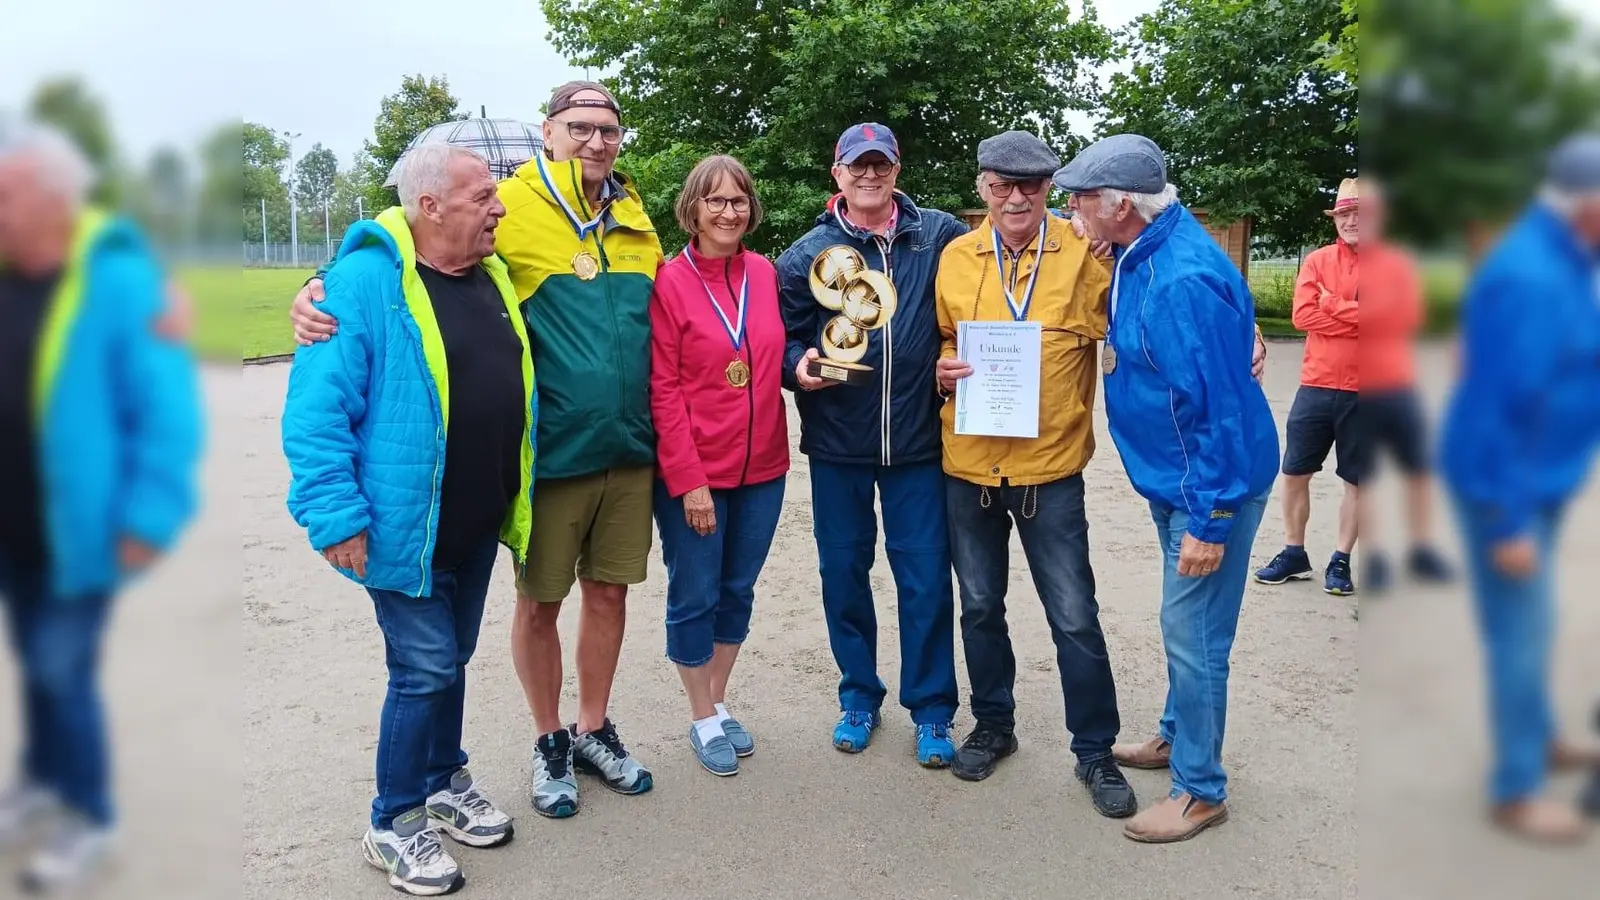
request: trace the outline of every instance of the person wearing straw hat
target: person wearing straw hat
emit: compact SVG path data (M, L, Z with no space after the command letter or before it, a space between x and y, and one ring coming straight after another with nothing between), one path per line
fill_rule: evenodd
M1016 750L1014 685L1016 664L1006 622L1010 532L1014 522L1051 630L1077 777L1088 786L1098 812L1118 819L1136 812L1136 796L1111 754L1120 726L1114 678L1098 614L1089 548L1083 472L1094 452L1093 411L1098 374L1094 354L1105 333L1105 306L1111 277L1068 222L1047 212L1046 200L1060 159L1039 137L1024 131L1008 131L979 142L977 190L989 210L983 225L951 242L940 256L936 287L942 349L936 368L939 393L946 399L941 413L948 522L975 726L956 753L952 771L963 780L981 781ZM999 437L959 433L953 396L961 380L974 373L958 340L958 324L969 321L1037 323L1040 328L1040 414L1035 438Z
M1307 334L1299 387L1286 424L1286 444L1282 461L1285 547L1265 566L1255 572L1256 582L1272 585L1312 578L1314 570L1304 543L1310 513L1310 481L1322 468L1330 451L1337 449L1336 473L1344 485L1336 547L1324 571L1324 590L1331 595L1349 595L1355 591L1350 560L1358 535L1360 481L1368 465L1366 437L1358 426L1357 405L1360 380L1359 315L1360 180L1346 177L1340 185L1333 208L1327 211L1338 233L1337 242L1308 254L1297 275L1292 314L1293 324Z
M650 298L663 251L633 181L613 168L627 129L620 124L620 107L610 91L596 82L574 81L558 86L550 99L543 128L545 150L498 184L498 194L507 211L495 234L495 251L505 261L526 318L539 378L538 466L526 570L516 573L517 602L512 625L512 657L536 726L531 778L534 811L553 819L578 812L577 769L596 776L613 792L632 795L651 790L653 774L628 751L607 713L624 634L628 586L645 581L652 538L652 499L656 442L650 407ZM578 716L564 725L559 711L563 678L558 616L576 581L582 601L577 645ZM300 343L326 340L338 324L315 309L322 287L314 279L296 298L291 317Z

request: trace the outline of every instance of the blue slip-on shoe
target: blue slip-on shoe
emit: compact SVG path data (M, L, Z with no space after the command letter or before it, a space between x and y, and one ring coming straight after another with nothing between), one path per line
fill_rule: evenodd
M737 756L742 758L751 756L755 750L755 744L753 738L745 728L736 719L730 718L722 722L723 731Z
M689 731L690 743L702 767L712 774L725 777L737 775L739 770L738 760L733 746L725 735L714 736L709 742L702 743L698 729L691 725Z
M1306 580L1312 578L1313 570L1308 555L1303 548L1290 548L1286 547L1275 556L1269 564L1255 572L1254 577L1257 582L1269 585L1279 585L1291 580Z
M920 724L916 730L916 746L918 762L921 766L929 768L944 768L950 766L954 759L955 751L948 724Z
M879 715L875 712L851 710L845 710L842 715L833 733L833 745L843 752L858 753L864 750L870 744L872 731L879 726Z
M1342 557L1335 555L1330 561L1325 572L1325 582L1324 589L1326 593L1338 596L1347 596L1353 594L1355 590L1351 574L1350 560L1346 557Z

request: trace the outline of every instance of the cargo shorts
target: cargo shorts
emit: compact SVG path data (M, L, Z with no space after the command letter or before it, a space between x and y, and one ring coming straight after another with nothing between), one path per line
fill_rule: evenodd
M560 602L568 596L578 578L612 584L633 585L645 581L653 539L652 498L654 474L653 466L630 468L615 468L585 476L537 481L532 502L532 528L525 572L516 579L517 595L540 602Z

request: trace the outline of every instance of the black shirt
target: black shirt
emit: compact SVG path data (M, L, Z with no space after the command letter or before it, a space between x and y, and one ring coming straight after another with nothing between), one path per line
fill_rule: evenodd
M494 540L521 483L521 448L527 413L522 376L522 346L497 287L479 265L460 275L446 275L419 263L417 270L429 295L444 344L449 381L449 419L434 569L456 568L486 542Z
M0 551L19 561L42 562L45 552L36 453L36 431L33 420L32 397L37 350L46 312L61 275L55 271L41 278L0 270L0 364L0 495L6 507L0 517Z

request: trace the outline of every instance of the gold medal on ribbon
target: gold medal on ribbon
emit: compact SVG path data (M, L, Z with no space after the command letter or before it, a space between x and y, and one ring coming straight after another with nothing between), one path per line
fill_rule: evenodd
M1117 355L1114 347L1108 341L1103 348L1102 361L1102 365L1103 373L1107 375L1111 374L1115 371L1117 363Z
M734 359L727 367L725 371L725 377L730 386L737 388L744 388L749 384L751 373L747 364L741 359Z
M574 256L572 262L573 272L580 280L587 281L593 280L599 272L599 264L596 258L585 249Z

